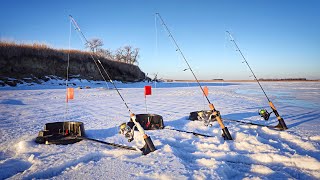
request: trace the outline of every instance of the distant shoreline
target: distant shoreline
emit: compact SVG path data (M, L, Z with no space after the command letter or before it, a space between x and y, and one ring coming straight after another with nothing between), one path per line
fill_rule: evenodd
M320 80L258 80L261 82L320 82ZM199 82L256 82L256 80L199 80ZM165 82L197 82L194 80L165 80Z

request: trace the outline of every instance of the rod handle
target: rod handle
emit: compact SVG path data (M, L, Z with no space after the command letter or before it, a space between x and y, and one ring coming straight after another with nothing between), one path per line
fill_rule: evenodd
M270 100L269 102L269 106L274 110L276 110L275 106L274 105Z
M209 107L210 109L214 111L215 111L215 108L213 104L211 103L210 102Z
M134 113L131 113L130 115L132 120L141 134L146 135L144 130L140 124L140 123L136 121L136 117Z

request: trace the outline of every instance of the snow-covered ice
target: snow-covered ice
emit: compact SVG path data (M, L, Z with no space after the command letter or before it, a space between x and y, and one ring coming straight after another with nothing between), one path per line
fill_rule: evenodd
M135 133L135 140L129 143L122 135L118 134L118 127L121 123L129 121L129 113L116 91L112 89L107 89L104 83L100 83L74 80L75 86L91 86L91 89L75 89L75 99L65 103L65 91L64 86L59 86L57 82L49 81L42 85L7 87L0 87L0 179L155 179L320 179L320 82L262 82L263 87L285 121L289 129L285 131L277 131L264 127L251 126L229 121L223 121L235 140L229 142L222 139L220 126L215 121L211 127L204 126L203 122L187 120L189 113L208 108L207 103L195 83L163 83L151 84L154 88L151 96L147 96L148 113L155 113L163 116L164 122L167 127L211 135L216 137L199 137L189 134L166 129L153 131L147 131L158 150L145 156L139 152L117 149L90 141L82 141L76 144L64 145L41 145L34 142L39 131L43 129L45 123L61 121L79 121L83 122L88 137L111 142L138 147L142 147L144 143L139 131ZM258 116L258 109L263 107L270 109L266 99L256 83L206 83L209 89L209 99L220 112L223 118L250 121L263 124L277 124L274 114L267 123ZM129 107L136 114L146 113L143 87L148 83L116 83Z

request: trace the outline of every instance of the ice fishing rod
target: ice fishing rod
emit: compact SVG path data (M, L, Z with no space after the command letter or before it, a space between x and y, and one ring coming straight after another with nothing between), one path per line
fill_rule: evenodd
M259 81L253 71L246 59L239 47L235 41L233 37L229 31L225 31L229 34L230 38L230 39L234 44L236 48L236 51L238 51L242 57L244 61L250 70L254 78L259 85L261 89L266 97L269 103L269 105L276 116L279 122L279 123L276 127L280 129L285 130L289 128L286 125L286 124L283 119L279 114L273 103L271 101L267 95ZM266 120L268 120L271 113L269 113L265 110L262 110L261 114L259 111L259 114Z
M156 150L156 149L150 137L147 135L142 127L139 122L136 121L136 115L132 112L124 99L113 81L112 80L109 74L105 68L103 66L101 62L97 57L97 59L92 55L95 54L94 49L93 49L91 44L87 39L81 30L79 26L75 20L70 14L69 17L73 24L76 31L78 31L87 44L90 46L92 53L90 53L90 55L94 62L99 62L100 65L103 69L109 80L116 90L118 94L124 103L130 114L130 116L132 120L141 134L142 134L146 144L145 145L141 150L143 151L143 154L147 154ZM107 82L100 70L97 64L96 64L99 70L101 75L105 81L106 82Z
M226 140L232 140L232 137L227 127L226 128L221 119L221 117L220 112L216 110L214 106L210 101L207 96L199 81L196 76L187 60L180 48L173 36L171 32L167 26L159 13L156 13L156 14L159 18L161 21L163 26L169 35L174 45L175 45L176 51L179 51L181 55L194 77L198 85L205 96L209 104L209 108L213 111L213 117L214 115L221 128L223 132L223 135Z
M109 80L116 90L118 94L124 103L129 112L132 113L132 112L124 99L120 93L114 82L112 80L109 74L103 66L101 62L98 58L94 58L93 54L95 53L93 48L91 44L84 35L74 18L70 15L69 16L75 28L75 30L77 30L85 41L89 46L91 50L94 53L90 53L91 58L93 59L95 63L98 62L103 69ZM104 77L100 70L99 66L96 64L99 71L101 75L105 82L107 82L107 81Z

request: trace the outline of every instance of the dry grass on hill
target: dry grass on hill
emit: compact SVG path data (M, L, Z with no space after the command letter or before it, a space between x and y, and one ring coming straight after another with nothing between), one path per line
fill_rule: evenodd
M67 64L68 56L70 59L70 75L80 75L80 78L96 80L103 80L94 62L91 57L91 52L81 51L77 50L55 49L45 44L34 43L32 44L19 44L12 42L4 41L0 41L0 77L2 80L9 77L18 79L34 77L38 78L42 78L49 75L54 75L65 79L66 75ZM144 79L145 75L138 66L121 62L110 60L104 57L98 56L94 54L94 57L98 58L113 80L126 81L140 81Z

